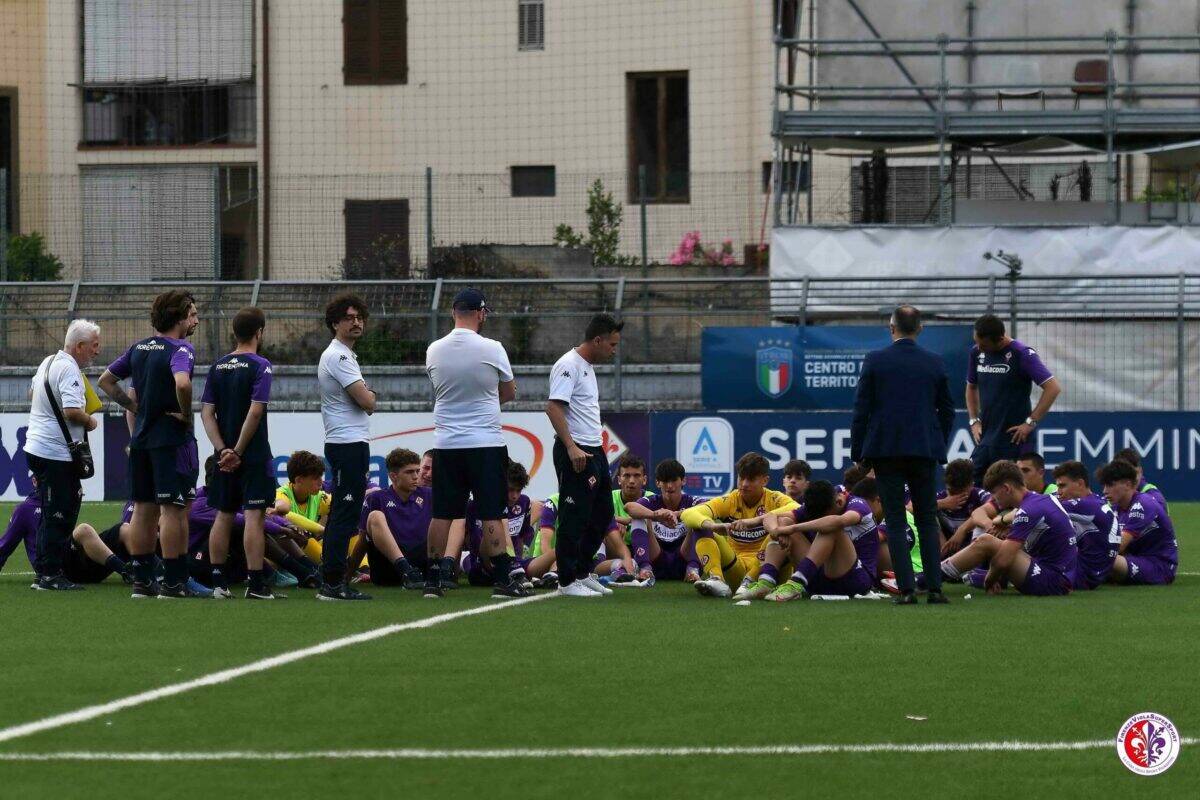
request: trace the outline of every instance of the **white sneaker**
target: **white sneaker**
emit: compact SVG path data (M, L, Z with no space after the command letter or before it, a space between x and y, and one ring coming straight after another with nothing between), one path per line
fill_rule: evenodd
M233 594L229 589L220 587L214 587L212 595L213 599L233 599Z
M730 598L732 594L730 587L722 578L718 578L714 576L697 582L695 585L698 593L704 596L708 596L722 598Z
M594 592L605 596L613 594L612 589L603 585L593 573L584 578L578 579L577 582L582 583Z
M593 591L580 580L577 580L568 585L560 586L557 591L558 595L570 597L601 597L599 593Z
M754 582L749 577L745 577L741 583L738 589L733 596L734 601L738 601L751 598L750 591L750 587Z

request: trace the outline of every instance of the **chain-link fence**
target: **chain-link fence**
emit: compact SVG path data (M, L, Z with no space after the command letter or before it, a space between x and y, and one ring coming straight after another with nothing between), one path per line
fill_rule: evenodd
M196 297L202 321L194 339L200 364L210 364L230 347L229 325L238 308L256 304L268 314L265 354L279 365L313 365L330 338L323 321L323 307L336 292L353 291L361 295L372 317L358 350L362 363L406 374L423 363L426 345L450 329L452 297L466 285L480 286L497 312L489 318L485 333L502 341L515 365L545 367L578 342L591 314L608 310L626 321L625 334L613 372L619 387L622 373L701 365L703 329L712 326L883 324L896 303L917 302L930 325L970 323L983 313L995 313L1008 322L1010 333L1039 350L1065 386L1059 408L1081 410L1181 410L1200 407L1200 274L1172 276L1079 277L963 278L863 278L776 280L753 276L678 279L615 277L543 280L466 280L322 282L193 282L186 285ZM95 320L103 327L106 355L148 334L149 303L165 284L82 283L27 283L0 285L0 365L28 367L59 346L67 321L78 316ZM692 399L699 406L698 377ZM669 400L685 403L686 393Z

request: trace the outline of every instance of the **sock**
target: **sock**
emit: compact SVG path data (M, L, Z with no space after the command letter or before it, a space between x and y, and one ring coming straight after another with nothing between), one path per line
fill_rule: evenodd
M426 577L426 585L431 587L439 585L441 581L442 569L442 562L443 561L431 561L428 567Z
M811 581L821 569L813 562L809 558L805 557L798 565L792 576L792 580L797 580L802 583L807 587Z
M154 562L152 556L131 556L132 566L133 571L136 582L147 585L153 583L154 577Z
M685 570L691 570L700 571L701 566L698 560L688 560Z
M411 565L404 556L400 556L392 563L398 575L402 577L406 576L411 569Z
M322 570L322 579L325 584L329 586L340 586L346 582L346 574L344 569L336 570Z
M169 585L176 586L184 584L187 578L187 568L185 558L181 557L163 558L164 568L164 582Z
M710 535L695 539L694 548L699 557L702 568L708 572L710 577L723 580L724 576L719 548L716 541Z
M222 562L222 564L212 564L211 571L213 587L224 589L228 589L228 580L224 572L225 566Z
M491 557L492 571L495 583L503 584L508 582L513 563L513 557L504 552Z
M251 590L264 590L266 586L265 570L256 570L250 569L248 573L249 586Z
M106 559L105 566L107 568L118 574L124 574L127 568L125 562L115 555L111 555Z
M778 584L778 568L772 564L768 563L763 565L760 572L759 579L774 585Z
M452 557L447 556L440 559L441 572L444 577L452 579L457 575L457 565L455 559Z
M942 574L953 580L957 580L961 578L962 572L948 559L941 562L941 568Z
M613 567L610 574L614 580L622 575L626 574L625 568L622 562L618 561Z
M631 549L638 567L642 569L650 567L649 553L650 551L650 532L644 527L636 527L631 532Z

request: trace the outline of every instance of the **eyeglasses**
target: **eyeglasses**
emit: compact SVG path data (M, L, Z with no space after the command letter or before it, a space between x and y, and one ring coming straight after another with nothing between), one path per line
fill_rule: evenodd
M356 314L347 314L343 316L342 321L349 321L354 322L363 321L366 317Z

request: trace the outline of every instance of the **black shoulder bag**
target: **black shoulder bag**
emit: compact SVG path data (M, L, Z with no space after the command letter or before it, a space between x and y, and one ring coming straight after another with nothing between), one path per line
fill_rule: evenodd
M95 475L95 466L87 435L86 428L83 434L83 440L78 442L72 440L65 418L52 390L49 380L49 370L53 360L52 356L47 365L44 377L44 387L48 400L57 420L67 445L75 475L81 480L89 479Z

